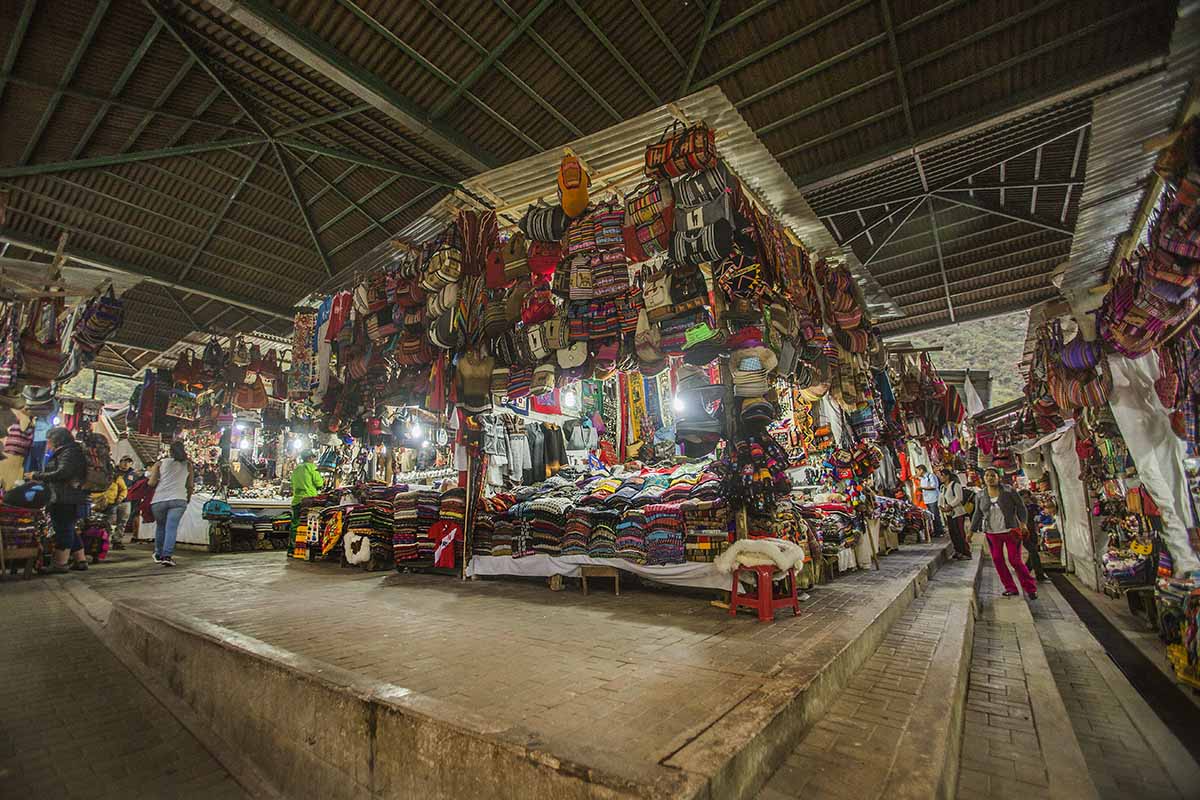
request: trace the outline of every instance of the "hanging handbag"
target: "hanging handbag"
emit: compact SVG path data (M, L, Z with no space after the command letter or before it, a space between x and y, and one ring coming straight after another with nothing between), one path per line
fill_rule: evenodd
M240 383L237 387L234 399L234 405L246 410L259 410L266 407L268 403L268 397L261 376L252 383Z
M541 203L528 207L518 226L527 239L531 241L556 242L561 240L567 229L570 219L560 206L550 206Z
M428 292L438 291L445 286L458 281L462 274L462 255L460 251L446 246L435 251L430 257L426 265L421 281L421 287Z
M42 298L35 302L27 326L20 338L21 376L27 385L45 387L50 386L60 372L63 356L57 330L58 318L62 308L63 300Z
M694 207L708 204L720 196L729 194L730 178L723 164L719 164L717 167L677 178L672 181L672 190L676 207Z
M691 127L685 127L677 121L664 131L659 140L646 148L644 159L644 171L647 177L655 179L664 179L712 168L717 164L715 132L703 123L697 123Z
M693 266L698 266L704 263L717 262L723 259L729 254L733 241L733 230L729 220L720 220L714 224L697 230L687 231L675 231L672 237L671 256L677 263Z
M561 257L561 249L558 243L535 241L530 243L527 254L527 271L535 277L545 279L553 275Z
M165 413L169 416L186 421L194 421L198 415L197 395L182 389L173 389L169 395Z
M702 205L690 206L676 205L674 212L674 226L676 231L692 231L701 229L723 221L732 223L732 210L729 194L721 194Z
M525 234L519 231L514 233L508 240L501 245L500 254L504 263L504 273L505 283L509 283L529 273L527 262L527 246Z

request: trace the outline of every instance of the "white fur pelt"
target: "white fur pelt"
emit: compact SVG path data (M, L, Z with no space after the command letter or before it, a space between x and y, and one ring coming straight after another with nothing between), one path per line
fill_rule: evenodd
M729 549L716 558L714 563L719 572L731 574L737 565L748 566L773 565L780 570L786 570L790 568L800 569L803 565L806 550L797 544L777 538L765 538L763 539L745 539L734 542Z

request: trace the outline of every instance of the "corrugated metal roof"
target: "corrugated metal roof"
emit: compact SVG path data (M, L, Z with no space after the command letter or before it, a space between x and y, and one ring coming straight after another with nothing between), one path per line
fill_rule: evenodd
M273 132L313 122L285 139L340 152L336 158L290 148L280 165L272 147L248 176L258 145L49 175L0 178L13 191L3 235L45 248L65 229L82 254L200 292L279 313L312 287L361 260L446 195L446 188L394 172L402 169L454 184L488 165L510 163L596 134L708 87L722 89L772 162L806 185L874 163L871 180L826 203L844 205L922 187L909 159L878 168L905 148L1164 54L1173 18L1174 0L1047 0L1015 4L1008 0L739 0L606 2L602 0L418 0L404 5L372 0L164 0L149 5L133 0L16 0L0 4L0 170L259 135L257 122ZM926 165L931 180L958 173L962 158L948 151L949 174L931 151ZM1061 198L1050 191L1031 206L1045 216ZM1064 154L1046 152L1048 170L1061 170ZM814 226L800 236L815 243L828 235ZM958 213L939 202L936 214L952 223ZM970 142L975 154L999 143ZM919 213L901 234L918 230ZM1033 201L1016 190L1010 202ZM859 253L845 254L857 271Z
M1097 99L1094 104L1092 133L1076 231L1064 280L1064 288L1086 288L1106 283L1117 237L1129 232L1134 217L1145 198L1157 154L1144 152L1143 143L1170 130L1176 125L1179 110L1191 84L1200 73L1200 3L1192 1L1184 5L1171 40L1170 57L1166 71L1147 77Z

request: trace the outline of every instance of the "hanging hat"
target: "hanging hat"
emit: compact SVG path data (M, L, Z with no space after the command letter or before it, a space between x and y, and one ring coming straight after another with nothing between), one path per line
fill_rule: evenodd
M744 425L753 428L764 427L777 417L774 405L761 396L759 397L747 398L742 401L741 412L741 418Z

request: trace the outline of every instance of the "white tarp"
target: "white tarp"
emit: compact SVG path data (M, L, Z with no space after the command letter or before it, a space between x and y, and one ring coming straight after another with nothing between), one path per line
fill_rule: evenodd
M579 577L581 566L600 566L615 567L664 584L697 588L707 588L728 591L731 586L731 576L718 571L713 563L700 562L655 566L640 565L623 559L606 558L596 559L585 556L552 556L540 554L518 558L507 556L473 556L467 566L467 576L489 576L512 575L532 577L547 577L553 575L561 575L565 577Z
M1194 523L1183 460L1186 456L1185 444L1172 432L1168 412L1160 402L1153 386L1158 374L1156 359L1149 357L1133 360L1111 353L1108 360L1113 379L1113 388L1109 398L1109 404L1136 466L1139 478L1162 513L1164 536L1173 558L1176 575L1200 569L1200 559L1191 547L1187 531Z
M964 388L965 404L968 417L972 417L984 411L986 407L974 386L968 370L964 379Z
M1075 572L1083 583L1093 589L1098 589L1098 557L1089 522L1090 510L1086 497L1084 484L1080 474L1079 461L1076 452L1076 432L1071 427L1051 443L1052 459L1057 479L1060 498L1059 519L1065 549L1072 559Z

